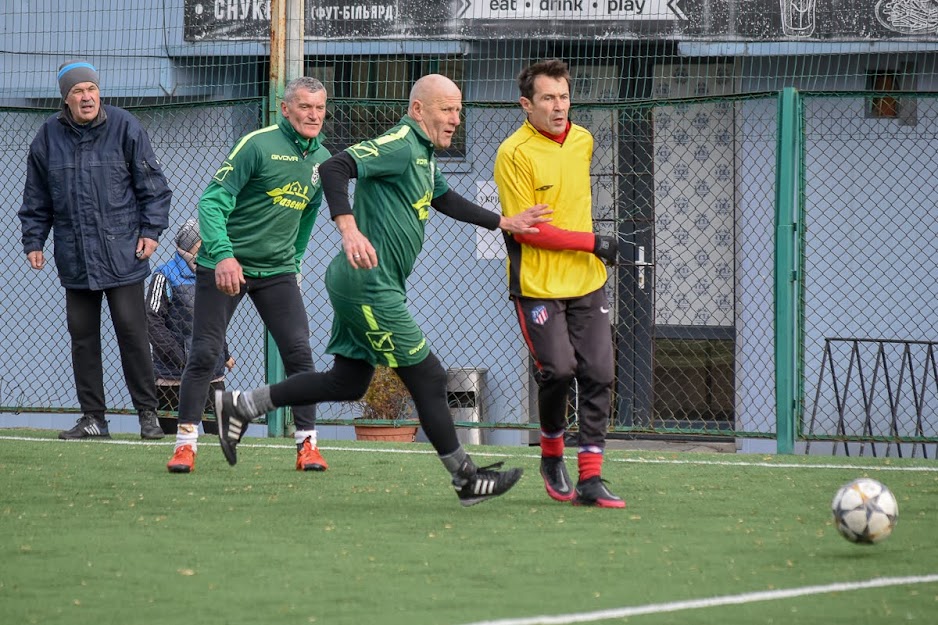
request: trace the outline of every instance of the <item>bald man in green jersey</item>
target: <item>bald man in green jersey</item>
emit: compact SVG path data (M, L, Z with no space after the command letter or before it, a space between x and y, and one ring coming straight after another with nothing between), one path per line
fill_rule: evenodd
M461 505L469 506L506 493L521 477L522 469L500 470L502 463L477 468L457 439L446 398L446 373L406 307L406 282L421 249L430 208L460 221L513 233L537 234L537 225L548 221L549 208L539 204L511 217L500 216L474 204L450 190L435 161L434 150L448 147L460 121L461 93L457 86L445 76L434 74L419 79L412 88L407 115L396 126L375 139L358 143L332 158L321 167L324 191L332 216L342 236L343 249L327 269L326 284L334 310L332 335L327 351L336 357L330 372L297 374L280 383L246 392L216 393L216 413L219 419L222 448L230 464L236 464L237 431L252 418L277 406L334 401L352 401L364 396L377 364L393 367L412 395L423 430L450 474ZM349 179L357 178L353 210L348 201Z
M323 196L318 168L331 155L322 144L320 134L326 113L326 92L320 80L304 76L289 82L285 89L279 122L243 136L216 172L199 201L199 222L203 242L197 258L192 345L181 380L178 428L175 451L166 468L173 473L190 473L194 468L199 423L219 355L223 352L228 324L242 298L248 294L277 345L287 374L314 370L310 345L308 320L297 278ZM295 407L296 471L325 471L328 466L318 450L314 405Z

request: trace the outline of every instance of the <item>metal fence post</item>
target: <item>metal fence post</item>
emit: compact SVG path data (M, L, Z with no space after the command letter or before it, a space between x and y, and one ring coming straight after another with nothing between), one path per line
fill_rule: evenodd
M271 22L270 87L267 110L267 124L276 123L280 105L287 82L303 74L304 27L304 9L303 0L271 0ZM271 384L281 381L285 378L285 369L276 344L269 332L266 332L264 345L267 383ZM286 408L278 408L267 413L268 437L288 436Z
M776 187L774 300L775 304L775 353L777 454L793 454L799 413L800 361L801 332L799 299L800 287L800 234L798 226L801 211L802 149L802 113L801 96L795 88L786 88L779 94Z

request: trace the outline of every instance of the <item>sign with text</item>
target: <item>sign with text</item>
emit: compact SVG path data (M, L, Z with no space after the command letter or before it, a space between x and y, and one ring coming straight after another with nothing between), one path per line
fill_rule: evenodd
M472 40L559 38L600 38L607 40L664 39L754 42L784 40L901 40L908 37L933 41L938 40L938 9L925 7L921 0L828 0L822 4L811 0L360 0L304 0L304 32L307 40L417 40L421 39ZM270 0L184 0L184 36L186 41L269 40Z
M465 0L461 4L465 10L456 17L461 19L558 20L589 20L594 22L607 21L640 20L666 20L687 19L678 5L680 0L477 0Z
M476 241L475 258L479 260L500 259L506 258L505 242L501 230L497 229L493 231L477 226L476 231ZM490 180L476 181L475 203L499 215L501 211L497 187L494 181Z

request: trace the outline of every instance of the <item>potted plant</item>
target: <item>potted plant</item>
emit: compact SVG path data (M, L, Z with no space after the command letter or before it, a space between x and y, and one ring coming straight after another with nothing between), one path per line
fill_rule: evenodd
M378 365L367 391L360 401L361 415L355 419L361 422L355 424L356 439L361 440L369 440L413 442L416 436L417 426L410 417L414 409L409 391L394 371L390 368ZM369 423L375 421L391 421L393 424Z

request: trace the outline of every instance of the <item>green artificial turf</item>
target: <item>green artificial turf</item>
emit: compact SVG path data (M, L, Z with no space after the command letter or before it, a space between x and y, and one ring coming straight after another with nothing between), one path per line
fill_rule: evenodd
M297 473L290 441L248 438L239 448L239 465L229 468L212 437L202 437L195 474L176 476L165 471L173 443L141 444L128 437L116 442L53 440L54 432L0 431L0 622L12 624L318 624L446 625L573 614L886 577L938 574L938 464L935 460L859 459L608 451L604 471L612 489L629 501L626 510L579 508L549 500L538 475L536 448L474 448L477 465L502 460L527 472L518 486L506 496L468 509L459 506L444 469L427 445L320 441L330 468L326 473ZM662 611L590 622L658 624L735 623L934 623L938 612L938 583L932 582L673 611ZM881 480L897 494L901 516L895 533L879 546L856 546L842 539L831 524L829 504L838 486L862 474ZM576 475L572 453L567 467Z

